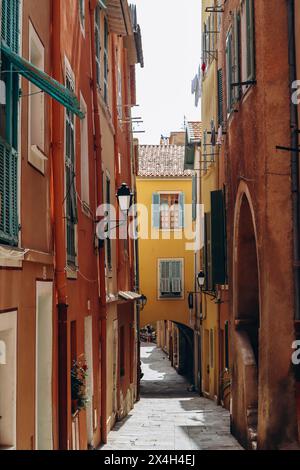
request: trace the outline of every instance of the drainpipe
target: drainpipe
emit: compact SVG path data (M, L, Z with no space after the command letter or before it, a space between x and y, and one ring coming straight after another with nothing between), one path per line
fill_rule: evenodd
M68 429L69 413L70 409L68 397L69 372L68 361L68 336L67 313L68 308L67 301L67 284L65 268L66 264L66 247L64 202L64 114L63 109L57 101L53 100L52 107L53 112L52 131L52 196L54 227L55 257L55 282L58 322L58 403L59 425L59 449L64 450L68 450ZM52 5L52 51L53 77L61 83L64 83L61 64L61 4L60 0L53 0Z
M291 151L291 166L292 188L292 200L293 222L293 245L294 267L295 295L295 320L300 321L300 252L299 236L300 232L299 225L299 156L297 151ZM290 115L291 137L291 149L297 149L299 145L299 136L298 131L299 127L298 116L298 110L297 105L293 103L292 98L293 90L292 85L297 79L296 56L295 31L295 0L288 0L288 24L289 42L288 46L289 54L289 67L290 89Z
M104 246L99 245L98 268L99 302L100 312L100 336L101 358L101 439L103 443L107 443L107 320L106 299L105 276L105 255ZM94 141L96 173L97 206L103 204L102 164L101 131L96 73L96 63L94 59L96 55L95 44L95 23L94 18L97 0L90 0L90 19L91 41L92 82L94 126L95 132Z

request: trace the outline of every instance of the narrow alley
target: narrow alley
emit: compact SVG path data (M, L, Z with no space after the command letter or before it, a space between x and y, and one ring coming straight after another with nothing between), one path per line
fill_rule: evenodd
M223 408L216 406L214 402L198 396L195 392L188 392L189 383L172 368L166 355L153 344L143 343L141 349L142 370L144 374L141 384L141 399L125 419L117 423L109 435L107 445L103 446L101 450L242 450L240 446L230 433L229 413Z

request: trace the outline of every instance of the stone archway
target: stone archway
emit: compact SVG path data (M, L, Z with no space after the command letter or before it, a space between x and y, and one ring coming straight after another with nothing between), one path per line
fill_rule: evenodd
M256 449L257 445L258 410L259 362L259 339L260 317L259 272L256 229L254 212L249 191L246 185L242 183L239 190L236 205L234 227L233 276L233 358L232 381L232 394L234 398L232 404L232 431L243 445L249 449Z

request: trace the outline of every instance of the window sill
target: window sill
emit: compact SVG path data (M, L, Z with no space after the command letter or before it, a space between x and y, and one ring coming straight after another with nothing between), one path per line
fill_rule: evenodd
M28 161L32 167L33 167L37 170L43 175L45 174L45 163L48 159L47 157L40 148L36 145L31 145L29 149L28 157Z
M171 301L184 300L184 296L177 297L175 296L165 297L161 297L159 296L157 300L162 301Z
M26 252L25 250L20 249L9 246L4 245L0 245L0 267L17 268L22 268Z
M78 276L77 271L78 270L74 267L69 265L66 267L66 271L67 279L76 280Z

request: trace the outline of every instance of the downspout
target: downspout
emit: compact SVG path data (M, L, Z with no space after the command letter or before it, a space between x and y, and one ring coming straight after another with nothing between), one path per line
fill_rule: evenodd
M53 173L52 188L54 227L55 257L55 282L58 322L58 403L59 425L59 449L64 450L68 450L68 425L70 408L68 398L69 373L68 360L68 335L67 312L68 308L67 301L67 282L65 269L66 263L66 239L64 205L64 115L62 106L55 100L53 100L52 145L52 165ZM53 77L59 82L64 83L61 64L61 4L60 0L53 0L52 5L52 53Z
M106 299L105 276L105 255L104 246L99 244L98 269L99 297L100 317L99 315L100 325L100 337L101 359L101 439L103 443L107 443L107 320ZM94 127L95 133L94 140L96 175L96 183L97 203L99 207L103 202L102 163L101 131L96 73L96 61L94 60L96 55L95 42L95 23L94 18L97 0L90 0L90 19L91 41L92 82L93 98L93 107Z
M295 320L300 321L300 251L299 236L300 232L299 227L299 156L297 151L291 151L291 167L292 189L292 202L293 224L293 247L294 269L295 293ZM288 0L288 27L289 41L288 45L289 55L289 68L290 90L290 116L291 138L291 149L297 149L299 145L298 122L298 112L297 105L293 103L292 96L294 92L292 86L297 79L296 58L295 29L295 0Z

